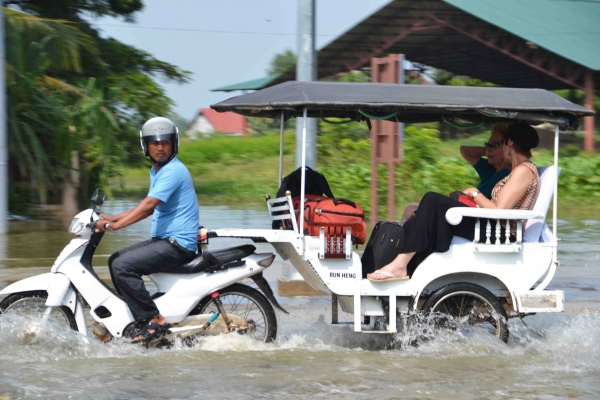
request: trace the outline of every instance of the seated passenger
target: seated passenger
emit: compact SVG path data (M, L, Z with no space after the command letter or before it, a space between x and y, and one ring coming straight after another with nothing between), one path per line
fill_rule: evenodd
M445 215L447 210L454 207L468 207L458 201L437 193L430 192L423 197L419 205L419 209L415 216L407 221L404 226L405 240L399 247L398 256L389 264L366 276L371 281L378 282L409 279L407 268L409 262L417 252L424 256L437 252L445 252L449 250L453 236L459 236L470 240L474 239L475 218L464 218L459 225L450 225L446 220ZM532 210L541 187L537 169L531 161L531 149L538 145L540 139L535 129L529 125L521 123L513 123L508 128L501 143L505 158L512 166L511 173L495 185L489 198L480 193L477 188L467 188L462 191L473 198L479 207L494 209L515 209ZM510 241L514 243L516 234L516 221L510 221ZM481 229L480 241L485 241L485 229ZM505 241L505 229L501 229L501 242ZM492 233L495 229L495 220L491 220ZM482 224L486 224L488 220L481 218Z
M477 186L478 192L488 198L491 198L491 193L496 183L505 177L510 174L511 164L505 160L502 148L502 141L508 125L504 123L498 123L491 128L491 135L484 146L460 146L460 152L463 158L472 165L478 174L480 179L480 184ZM413 216L419 205L414 203L407 206L403 213L400 224L403 226L407 219Z
M498 182L511 173L511 163L505 159L503 152L502 145L508 126L502 122L492 126L490 139L485 143L485 147L475 146L460 146L460 152L464 159L471 164L478 174L481 182L477 187L478 192L490 199L492 191L497 182Z

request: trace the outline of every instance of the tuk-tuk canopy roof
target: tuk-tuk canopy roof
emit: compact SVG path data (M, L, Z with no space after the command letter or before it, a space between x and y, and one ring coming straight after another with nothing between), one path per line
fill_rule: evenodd
M497 87L470 87L427 85L407 85L371 83L307 82L289 81L248 94L238 96L210 106L219 112L232 111L246 116L263 117L279 117L283 110L286 118L302 116L303 109L308 108L308 117L324 117L350 118L355 120L374 119L382 119L403 122L431 122L445 120L451 122L480 122L485 118L498 118L536 122L548 122L570 125L583 116L594 115L593 111L572 103L554 93L541 89L528 89Z

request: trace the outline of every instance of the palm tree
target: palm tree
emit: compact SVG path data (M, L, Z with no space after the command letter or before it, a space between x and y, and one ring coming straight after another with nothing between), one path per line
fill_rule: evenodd
M64 149L64 143L55 143L55 133L64 129L69 117L64 103L70 97L80 97L84 96L80 88L56 77L60 73L64 71L82 72L79 51L84 48L94 54L95 49L93 40L66 21L42 19L13 9L4 8L6 32L6 49L8 136L9 159L12 167L11 181L29 182L29 187L38 194L39 204L46 204L49 190L64 173L56 168L57 162L66 162L57 149Z
M115 92L115 88L104 89L97 82L95 78L89 78L85 84L80 87L82 95L68 110L70 123L68 136L62 130L57 138L59 142L64 141L72 145L63 147L64 151L60 158L64 160L69 157L66 152L70 150L70 158L81 166L77 168L79 176L74 176L71 171L71 183L74 179L79 185L81 195L85 196L90 193L92 188L99 186L106 190L109 186L107 180L120 172L119 167L127 159L127 155L123 148L123 142L119 140L120 129L118 121L108 105ZM77 137L77 143L73 146L72 136ZM63 206L65 203L65 196L63 192Z

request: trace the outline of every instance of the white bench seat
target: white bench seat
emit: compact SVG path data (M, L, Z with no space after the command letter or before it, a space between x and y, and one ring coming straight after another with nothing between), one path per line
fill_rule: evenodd
M545 219L554 191L555 183L560 173L560 169L553 166L537 168L540 176L540 190L535 205L531 211L515 210L499 210L472 208L453 208L447 211L446 218L449 223L456 225L462 221L462 217L470 217L494 219L515 219L516 216L523 215L522 219L527 219L526 228L522 234L522 238L517 237L517 242L537 243L542 242L547 243L553 241L553 236L552 232L546 224ZM454 237L451 244L471 243L470 240L460 237ZM477 233L478 229L485 230L485 227L476 227L475 241L477 241L479 236ZM494 242L494 232L491 232L491 242Z

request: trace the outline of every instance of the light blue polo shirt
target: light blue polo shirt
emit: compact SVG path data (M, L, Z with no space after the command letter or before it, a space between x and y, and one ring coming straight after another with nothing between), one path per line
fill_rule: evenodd
M175 239L181 246L193 251L197 251L197 239L199 224L199 211L197 199L191 176L187 168L175 157L156 173L153 166L150 171L150 189L148 195L161 201L154 211L152 221L152 237L164 239L170 237Z

